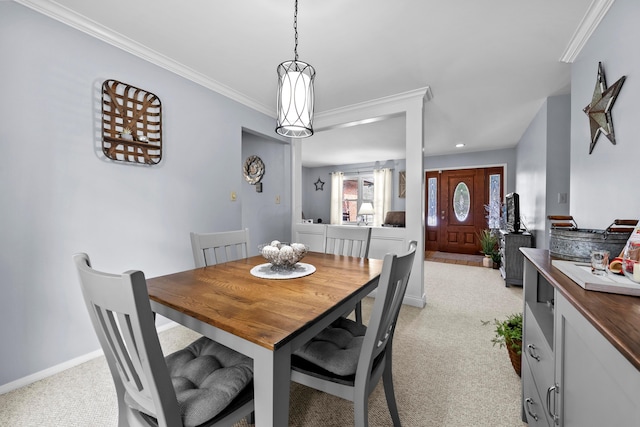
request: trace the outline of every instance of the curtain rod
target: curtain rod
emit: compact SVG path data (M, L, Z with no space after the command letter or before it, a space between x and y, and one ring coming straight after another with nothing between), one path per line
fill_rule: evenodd
M367 173L371 173L377 170L389 169L390 170L394 172L395 168L377 168L379 169L374 169L368 170L370 169L351 171L340 171L328 172L329 175L332 175L334 173L353 174Z

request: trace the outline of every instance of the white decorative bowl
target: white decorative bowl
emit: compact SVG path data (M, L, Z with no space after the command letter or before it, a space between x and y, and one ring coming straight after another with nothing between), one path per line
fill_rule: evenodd
M304 257L308 250L306 245L298 243L294 243L280 242L275 240L270 243L263 244L258 247L261 254L268 262L272 264L272 268L291 269Z

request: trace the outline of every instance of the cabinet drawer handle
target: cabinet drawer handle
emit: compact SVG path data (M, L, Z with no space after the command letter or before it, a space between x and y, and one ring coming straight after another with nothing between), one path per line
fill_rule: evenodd
M540 357L539 355L534 353L535 348L536 349L535 345L531 344L528 344L527 346L527 350L529 354L529 356L538 361L540 361Z
M551 392L556 392L554 394L559 392L558 386L559 385L555 384L554 385L549 387L547 390L547 394L546 398L547 404L547 412L552 419L553 419L555 424L559 424L559 417L556 413L555 415L555 408L553 412L552 413L551 406ZM555 406L555 398L554 400L554 408Z
M536 421L538 421L538 417L537 414L531 411L530 405L535 404L535 402L530 398L526 398L525 400L527 413Z

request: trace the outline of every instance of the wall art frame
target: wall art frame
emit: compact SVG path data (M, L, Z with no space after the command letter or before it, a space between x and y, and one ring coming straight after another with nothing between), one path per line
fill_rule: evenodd
M105 156L111 160L151 165L158 164L162 159L162 105L160 100L155 94L128 84L111 79L102 82L102 150Z

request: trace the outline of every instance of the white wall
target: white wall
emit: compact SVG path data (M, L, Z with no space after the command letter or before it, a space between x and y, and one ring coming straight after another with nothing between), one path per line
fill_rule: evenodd
M245 183L242 174L242 129L273 135L273 119L13 2L0 2L0 56L2 60L0 87L0 192L0 317L0 386L100 348L86 312L71 257L74 252L87 252L98 269L114 272L140 268L148 277L193 268L189 232L195 230L221 231L242 228L243 198L230 202L231 190L240 194ZM109 77L153 92L163 101L163 161L157 166L138 166L105 160L100 151L100 84ZM290 165L283 161L280 166L288 177Z
M640 203L638 177L640 153L640 55L636 41L640 39L640 3L636 0L616 0L572 66L571 109L571 213L578 221L581 228L605 229L615 218L640 219ZM589 156L590 135L588 118L582 109L590 103L596 82L598 62L602 62L607 84L611 85L624 75L628 76L612 109L612 114L617 145L612 145L606 137L600 136L593 153Z

